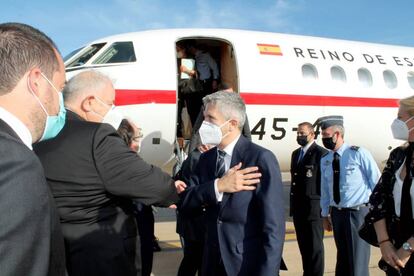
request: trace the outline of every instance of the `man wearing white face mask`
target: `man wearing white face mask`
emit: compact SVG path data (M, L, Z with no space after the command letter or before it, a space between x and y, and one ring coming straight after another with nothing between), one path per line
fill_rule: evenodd
M182 193L181 211L190 215L205 208L207 220L207 232L202 267L202 275L278 275L278 271L283 265L281 257L283 247L285 227L282 182L278 163L273 153L253 143L241 135L241 131L246 115L244 102L237 93L231 93L220 91L204 97L203 101L205 106L204 121L200 129L201 143L216 145L216 147L202 154L193 175L190 176L189 188Z
M178 199L174 182L169 175L163 172L158 168L148 164L126 145L116 132L120 122L119 116L114 116L116 109L112 109L115 98L115 91L109 78L95 71L89 71L78 74L69 81L63 92L67 109L67 121L60 135L54 139L37 144L33 147L43 164L46 176L58 206L66 246L67 266L70 275L141 275L141 263L139 239L131 199L147 204L158 204L164 206L170 206ZM112 122L114 127L104 123L102 121Z
M65 275L65 260L63 239L59 223L59 219L53 198L46 181L41 163L32 150L32 143L52 138L60 132L65 122L65 111L59 90L65 85L65 71L62 58L52 40L38 30L30 26L18 23L5 23L0 25L0 214L0 274L8 276L21 275Z

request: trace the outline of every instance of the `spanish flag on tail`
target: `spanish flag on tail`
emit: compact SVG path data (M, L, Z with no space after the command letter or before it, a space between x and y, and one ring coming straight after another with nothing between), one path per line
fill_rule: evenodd
M274 55L281 56L283 55L281 49L279 45L271 44L257 44L257 46L259 50L260 54L265 55Z

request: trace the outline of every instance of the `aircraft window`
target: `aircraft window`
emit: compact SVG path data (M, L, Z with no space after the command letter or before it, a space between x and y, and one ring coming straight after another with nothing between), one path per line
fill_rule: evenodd
M302 72L303 78L308 79L318 79L318 73L316 67L310 64L304 64L302 67Z
M64 62L65 62L75 55L83 49L83 47L82 47L80 48L79 48L71 52L63 58Z
M414 89L414 72L412 71L410 72L408 72L407 77L408 82L411 88Z
M330 72L331 70L331 76L334 81L342 82L345 83L347 81L345 72L342 67L336 66L332 66Z
M131 42L115 42L98 57L93 63L94 64L120 63L131 62L132 62L136 61L135 52L134 53L133 43Z
M69 64L65 67L70 67L81 66L83 65L100 50L106 43L97 43L99 44L94 44L89 47L84 53L74 60Z
M362 86L362 87L367 88L371 87L373 84L372 76L369 70L368 70L364 68L360 68L359 70L358 68L358 77L359 81Z
M393 72L389 70L385 70L383 73L383 77L386 85L389 89L395 89L397 87L398 83L397 79L394 73L395 72Z

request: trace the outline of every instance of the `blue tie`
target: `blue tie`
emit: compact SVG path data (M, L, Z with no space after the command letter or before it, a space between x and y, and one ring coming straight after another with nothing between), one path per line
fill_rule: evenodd
M300 163L304 155L304 151L303 148L301 148L299 157L297 163Z
M224 175L225 171L225 165L224 158L226 154L224 151L220 150L218 150L218 154L217 158L216 167L215 176L218 178L222 177Z

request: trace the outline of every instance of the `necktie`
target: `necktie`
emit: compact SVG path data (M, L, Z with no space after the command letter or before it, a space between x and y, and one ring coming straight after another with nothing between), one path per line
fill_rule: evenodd
M339 204L340 200L340 191L339 187L340 173L340 156L336 151L334 154L334 158L332 163L333 175L333 194L334 200L336 204Z
M224 151L220 150L218 150L218 154L216 163L216 167L215 176L218 178L222 177L224 175L225 171L225 165L224 158L226 154Z
M412 233L412 228L413 218L411 198L410 189L411 189L413 172L412 171L412 149L408 149L407 155L405 163L406 167L406 175L403 182L401 200L400 218L401 222L402 238L408 238Z
M304 154L303 148L301 148L297 163L300 163L303 158Z

